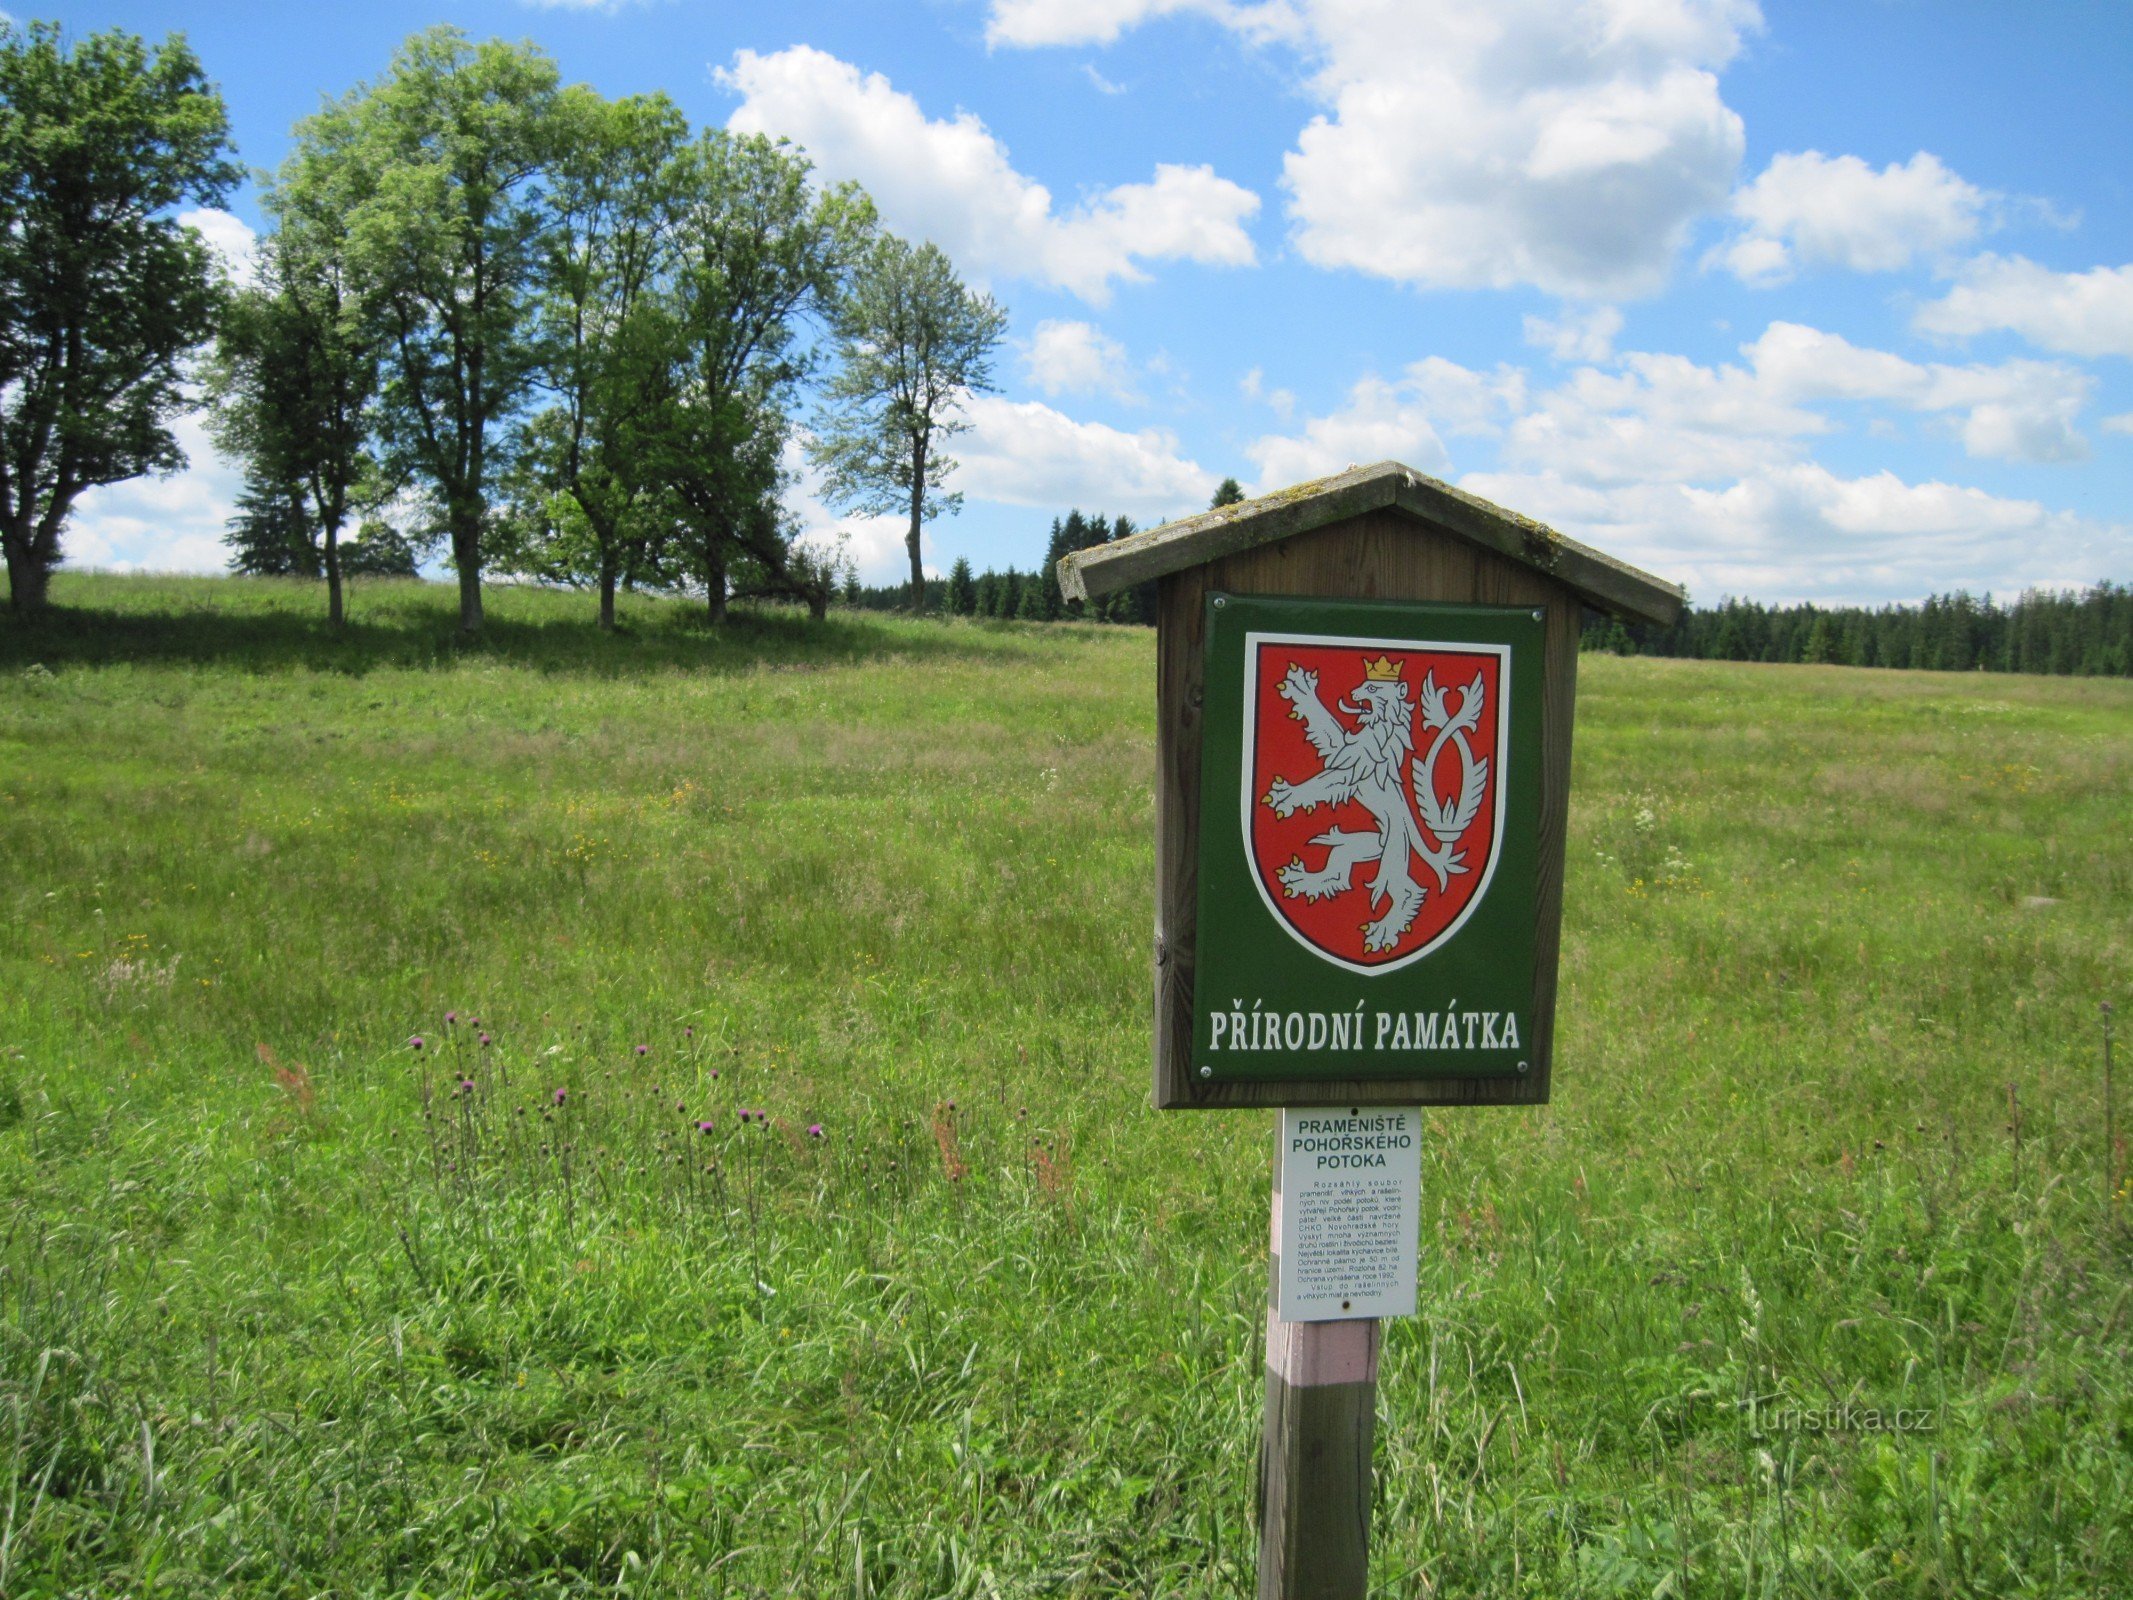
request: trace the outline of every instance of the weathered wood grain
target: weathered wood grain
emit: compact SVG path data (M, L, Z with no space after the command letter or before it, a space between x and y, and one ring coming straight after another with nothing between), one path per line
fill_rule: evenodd
M1260 1543L1257 1593L1261 1600L1361 1600L1367 1590L1380 1323L1374 1319L1292 1324L1270 1316L1258 1504Z
M1058 579L1068 599L1084 600L1297 537L1346 519L1395 508L1406 515L1397 526L1410 530L1418 523L1553 578L1585 603L1641 621L1672 625L1686 600L1682 589L1528 518L1394 462L1381 462L1153 528L1120 541L1067 555L1058 564Z
M1541 1103L1548 1099L1557 974L1580 598L1550 576L1387 508L1168 574L1158 586L1157 763L1154 1103L1160 1108L1280 1107L1339 1103L1461 1105ZM1546 610L1541 743L1541 782L1531 1072L1517 1076L1210 1084L1191 1076L1197 912L1206 597L1213 592L1534 606Z

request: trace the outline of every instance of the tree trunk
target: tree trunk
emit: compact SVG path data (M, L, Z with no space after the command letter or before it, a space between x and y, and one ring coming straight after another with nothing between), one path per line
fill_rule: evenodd
M455 515L452 540L460 594L460 630L463 635L472 636L481 633L484 619L480 579L479 510L469 520L463 513ZM472 527L465 525L471 519Z
M726 555L723 543L715 533L707 533L705 567L708 621L715 626L726 621L728 592Z
M325 574L327 580L329 597L329 626L338 631L345 622L342 574L336 524L329 523L325 530L324 546Z
M825 583L812 588L806 593L811 617L814 622L823 622L826 618L830 595L829 586Z
M9 578L12 609L18 614L29 614L43 609L48 599L49 567L37 557L28 540L5 539L6 566Z
M914 441L910 520L906 543L910 564L910 607L915 615L925 610L925 582L921 558L921 546L927 449L923 439Z
M600 605L599 626L602 631L612 633L616 627L616 597L617 577L616 566L612 556L603 551L600 568Z

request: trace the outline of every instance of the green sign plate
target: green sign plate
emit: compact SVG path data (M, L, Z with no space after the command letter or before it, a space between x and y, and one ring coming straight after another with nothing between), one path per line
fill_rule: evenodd
M1534 985L1544 619L1535 609L1217 594L1208 597L1192 1077L1201 1083L1511 1076L1529 1069Z

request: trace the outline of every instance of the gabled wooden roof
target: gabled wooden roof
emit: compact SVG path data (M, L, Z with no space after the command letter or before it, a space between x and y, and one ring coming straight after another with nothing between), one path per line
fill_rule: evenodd
M1684 606L1684 590L1535 522L1400 464L1386 460L1143 531L1117 542L1072 553L1058 562L1058 582L1067 599L1085 600L1261 545L1277 542L1362 513L1393 508L1445 532L1545 573L1578 594L1588 605L1636 620L1671 626Z

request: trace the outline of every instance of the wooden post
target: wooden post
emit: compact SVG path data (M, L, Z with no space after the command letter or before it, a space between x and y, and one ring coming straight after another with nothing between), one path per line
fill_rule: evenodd
M1367 1591L1377 1373L1382 1325L1374 1318L1289 1323L1278 1316L1270 1283L1267 1335L1265 1416L1259 1478L1259 1600L1361 1600ZM1269 1264L1278 1283L1281 1224L1280 1160L1276 1152Z

